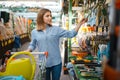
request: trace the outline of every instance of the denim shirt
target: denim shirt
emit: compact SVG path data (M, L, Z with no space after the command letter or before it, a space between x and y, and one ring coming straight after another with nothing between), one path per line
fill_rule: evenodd
M46 29L46 31L41 31L43 30L37 31L36 29L32 30L31 35L31 40L30 44L28 48L32 50L33 51L37 46L38 50L38 51L43 52L47 51L48 53L48 55L46 63L46 67L50 67L60 64L62 62L61 57L59 45L59 41L61 37L64 37L71 38L77 35L77 33L74 29L70 31L62 29L62 28L56 26L52 26L52 27L47 26Z

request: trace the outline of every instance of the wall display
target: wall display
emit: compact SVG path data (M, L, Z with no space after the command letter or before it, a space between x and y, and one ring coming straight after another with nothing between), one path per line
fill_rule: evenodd
M73 0L71 1L73 2L69 3L69 9L71 9L71 3L73 8L70 12L73 14L68 14L71 20L71 21L68 22L72 24L73 25L69 25L70 30L71 29L74 28L79 21L83 18L88 18L88 22L87 22L81 26L77 35L75 38L71 39L71 52L67 52L71 54L68 55L68 65L70 61L70 64L71 62L73 66L69 69L68 70L69 73L72 78L72 80L89 80L87 79L94 80L103 80L103 65L100 63L102 63L104 58L102 57L104 56L108 57L109 53L108 49L109 47L108 43L110 39L109 34L110 27L108 19L108 12L106 11L108 7L106 3L105 5L105 0L97 0L97 1L92 0L86 1L88 0ZM78 66L78 65L82 65L83 66Z

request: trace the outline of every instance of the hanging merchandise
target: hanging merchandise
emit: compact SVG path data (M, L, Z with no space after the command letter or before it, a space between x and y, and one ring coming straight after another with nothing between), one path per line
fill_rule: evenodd
M5 11L1 11L1 18L3 18L3 22L5 23L9 22L10 16L9 18L10 15L11 14Z

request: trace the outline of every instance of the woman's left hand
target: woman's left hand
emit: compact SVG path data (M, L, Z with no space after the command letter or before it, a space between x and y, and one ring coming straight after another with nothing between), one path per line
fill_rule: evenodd
M78 24L76 28L75 29L76 32L78 32L78 31L82 24L83 24L89 20L87 18L83 18Z

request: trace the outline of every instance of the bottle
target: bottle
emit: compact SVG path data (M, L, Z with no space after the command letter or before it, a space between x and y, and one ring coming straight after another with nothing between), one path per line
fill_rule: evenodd
M109 53L110 51L109 55L109 59L105 66L104 73L104 80L120 80L120 0L112 0L112 4L111 11L112 15L109 16L111 16L110 23L111 27L110 38L110 50Z

